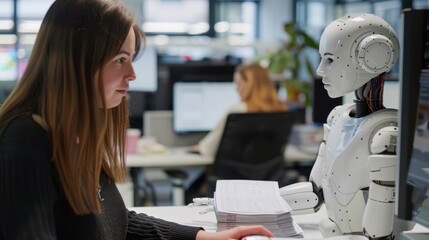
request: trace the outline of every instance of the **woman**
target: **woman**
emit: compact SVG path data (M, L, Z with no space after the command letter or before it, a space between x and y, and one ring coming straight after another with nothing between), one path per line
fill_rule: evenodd
M184 226L128 211L125 206L115 184L125 180L126 174L124 145L128 121L128 113L126 97L129 81L136 79L132 61L138 54L144 36L130 12L116 0L56 0L49 9L43 21L24 75L15 89L0 108L0 239L228 239L237 239L250 234L272 235L266 229L260 226L246 228L242 227L218 233L208 233L199 228Z
M204 155L215 156L221 138L228 114L233 113L258 112L266 112L283 111L287 110L286 105L280 101L277 92L271 79L268 70L255 63L247 65L239 65L234 73L234 81L236 85L236 88L242 102L240 102L230 107L230 108L212 131L200 141L198 145L193 148Z

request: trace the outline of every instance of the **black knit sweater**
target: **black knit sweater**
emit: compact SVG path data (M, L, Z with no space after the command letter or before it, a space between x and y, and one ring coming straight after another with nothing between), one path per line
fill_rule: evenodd
M0 239L77 239L82 240L89 239L93 240L142 239L195 239L197 233L200 228L185 226L129 211L126 208L115 184L103 174L100 179L102 188L100 193L102 213L79 216L72 211L63 191L58 174L51 160L52 152L52 146L46 131L29 116L14 119L3 131L0 137Z

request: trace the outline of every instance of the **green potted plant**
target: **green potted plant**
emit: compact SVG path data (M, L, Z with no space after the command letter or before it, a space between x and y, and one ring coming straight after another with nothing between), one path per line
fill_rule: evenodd
M287 102L302 102L307 106L311 105L309 96L310 86L309 82L299 78L300 72L303 67L307 74L311 77L315 76L315 70L311 62L310 57L305 50L309 49L313 49L317 50L319 47L317 42L311 36L301 29L293 22L284 23L284 30L288 37L288 41L282 43L280 48L274 51L268 52L254 59L259 62L263 62L268 68L273 75L280 79L280 84L287 92ZM304 95L305 99L299 99L302 94Z

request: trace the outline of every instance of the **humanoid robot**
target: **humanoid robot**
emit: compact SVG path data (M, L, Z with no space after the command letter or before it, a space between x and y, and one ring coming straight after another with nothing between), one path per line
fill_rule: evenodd
M324 137L319 149L318 155L309 177L309 182L302 182L286 186L280 189L282 196L289 204L295 214L311 213L319 210L321 204L325 203L328 217L322 220L319 227L325 237L347 234L363 234L372 239L380 238L391 239L399 232L411 228L408 223L402 222L394 217L394 208L396 165L397 121L397 110L384 108L382 101L384 79L399 57L399 43L394 31L386 21L372 14L354 14L337 19L327 26L321 37L319 51L322 60L317 70L330 97L337 98L355 90L356 99L354 103L341 105L331 111L324 126Z

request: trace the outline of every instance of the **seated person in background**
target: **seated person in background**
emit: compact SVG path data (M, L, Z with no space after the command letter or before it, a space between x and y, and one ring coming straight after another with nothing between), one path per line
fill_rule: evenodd
M248 65L242 65L238 66L234 74L234 81L236 85L236 89L240 96L241 102L233 105L229 109L211 132L206 135L193 149L204 155L215 156L223 131L226 122L227 116L231 113L262 112L286 111L287 107L279 98L276 89L267 69L261 67L258 63L253 63Z

